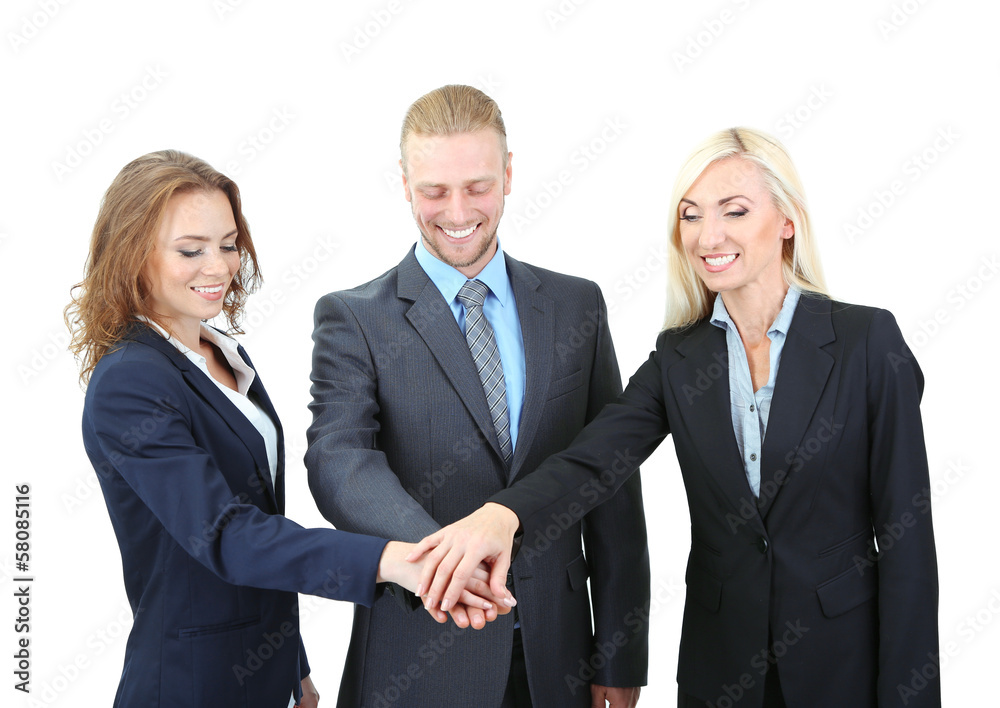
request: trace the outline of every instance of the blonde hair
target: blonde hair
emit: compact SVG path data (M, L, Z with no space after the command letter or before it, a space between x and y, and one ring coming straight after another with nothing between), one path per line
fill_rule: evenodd
M498 135L505 170L508 163L508 153L505 127L499 107L495 101L479 89L464 85L447 85L432 91L417 99L409 108L404 118L401 131L400 144L403 172L407 170L407 139L411 134L423 136L446 136L488 129L494 130Z
M236 245L240 254L241 266L226 292L223 310L231 331L240 332L238 325L247 296L259 286L261 277L248 225L242 212L239 188L233 181L203 161L180 151L165 150L147 154L128 163L115 178L104 195L93 230L83 280L71 288L71 301L64 311L64 318L72 336L69 348L81 363L80 379L85 385L99 360L120 341L137 316L143 316L164 325L148 305L149 288L143 276L143 270L155 248L155 239L162 216L171 197L182 192L222 190L228 197L237 227Z
M803 188L798 174L786 150L778 140L758 130L739 127L721 131L712 135L694 150L681 167L671 197L668 221L668 280L666 316L663 329L682 328L711 314L715 296L704 284L690 264L682 246L680 237L679 204L692 185L710 165L727 158L740 158L757 167L777 209L794 224L794 235L782 244L782 271L785 282L802 290L827 295L821 264L813 237Z

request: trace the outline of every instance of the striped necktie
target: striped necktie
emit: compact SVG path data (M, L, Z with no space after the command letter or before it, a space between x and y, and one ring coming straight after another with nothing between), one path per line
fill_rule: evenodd
M467 280L460 290L457 296L466 309L466 338L482 383L491 415L505 463L509 466L511 462L512 452L509 417L506 398L506 390L502 365L496 343L494 332L483 311L483 305L490 288L478 280Z

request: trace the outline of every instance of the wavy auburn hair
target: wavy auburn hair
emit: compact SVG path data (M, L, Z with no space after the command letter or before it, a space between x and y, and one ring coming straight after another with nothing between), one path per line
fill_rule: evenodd
M235 182L198 158L176 150L165 150L146 154L127 164L115 178L104 195L92 234L83 280L71 288L71 301L64 311L64 318L72 336L69 349L81 363L81 383L86 384L99 360L117 345L139 315L164 325L151 310L148 303L149 289L142 272L154 250L156 237L163 214L171 197L177 193L222 190L229 199L237 227L236 245L240 254L241 265L225 296L223 309L230 331L237 332L247 296L261 284L261 277L248 225L242 212L240 192Z

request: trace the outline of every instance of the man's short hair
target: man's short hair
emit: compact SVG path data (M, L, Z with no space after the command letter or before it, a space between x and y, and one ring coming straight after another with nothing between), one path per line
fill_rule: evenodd
M404 173L407 165L407 139L412 134L423 136L444 136L474 132L489 128L495 130L498 136L505 169L508 162L508 151L506 141L506 132L500 109L495 101L479 89L464 85L447 85L432 91L417 99L409 108L403 120L400 141L400 148Z

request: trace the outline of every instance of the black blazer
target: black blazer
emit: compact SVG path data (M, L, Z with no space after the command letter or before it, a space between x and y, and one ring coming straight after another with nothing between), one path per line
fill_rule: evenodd
M706 319L684 330L661 332L654 352L634 375L624 393L578 436L572 445L514 487L491 497L518 513L527 538L574 504L587 508L603 499L672 432L687 493L693 527L678 673L680 691L716 705L761 706L765 666L776 660L787 705L812 707L939 706L936 561L930 511L928 471L919 408L924 379L891 314L885 311L802 295L782 352L762 455L760 500L750 490L732 428L726 334Z
M114 705L141 708L207 706L283 707L309 669L299 635L297 592L369 604L374 600L377 565L386 541L329 529L305 529L284 517L283 456L280 423L258 376L248 392L279 427L279 456L276 485L272 485L262 436L217 386L170 343L146 325L137 324L119 347L100 360L89 383L83 415L83 443L96 470L121 551L126 591L135 619L126 647L124 668Z

